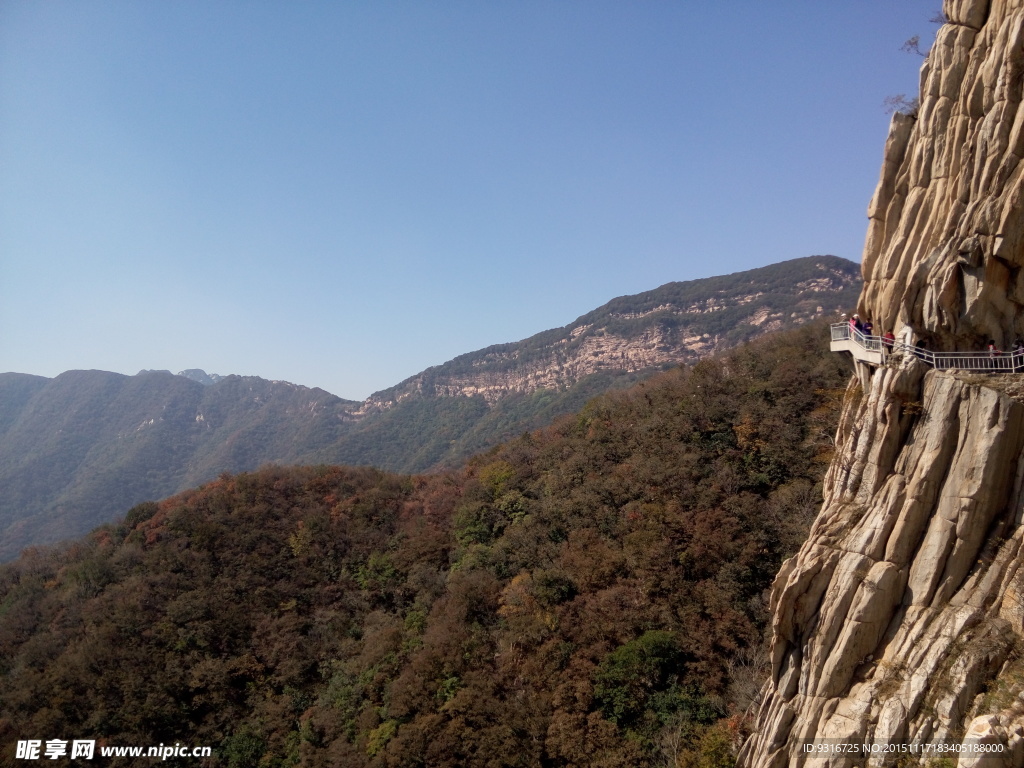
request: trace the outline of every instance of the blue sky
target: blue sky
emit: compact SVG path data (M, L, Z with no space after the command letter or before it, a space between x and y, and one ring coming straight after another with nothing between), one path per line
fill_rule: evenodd
M356 400L458 354L562 325L617 296L646 291L667 282L729 273L806 255L831 253L858 261L889 119L881 103L893 93L916 94L921 58L899 50L909 36L932 41L939 0L886 0L741 2L556 0L368 2L136 2L7 0L0 5L0 370L52 376L76 368L120 371L192 368L289 380Z

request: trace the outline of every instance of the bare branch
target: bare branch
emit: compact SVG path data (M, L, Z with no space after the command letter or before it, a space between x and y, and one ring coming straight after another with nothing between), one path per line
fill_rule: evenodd
M902 51L915 54L924 57L926 54L920 50L920 35L915 35L904 42L900 49Z
M909 98L904 94L897 94L886 97L883 102L883 108L887 114L897 113L914 117L916 117L919 109L919 100L917 97Z

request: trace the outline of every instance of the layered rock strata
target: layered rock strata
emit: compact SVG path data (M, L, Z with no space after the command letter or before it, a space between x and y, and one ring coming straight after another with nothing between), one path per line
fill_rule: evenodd
M964 753L956 765L1024 765L1024 421L1020 375L982 377L935 372L913 357L876 369L862 367L850 387L837 440L837 455L825 481L825 503L804 547L781 569L772 592L773 664L754 734L742 748L740 766L849 766L928 763L937 753L820 754L806 751L807 745L839 742L914 745L981 743L999 751ZM882 330L903 330L936 350L982 348L989 338L1004 347L1024 332L1024 91L1024 0L946 0L944 24L922 70L919 113L895 116L887 141L881 177L870 207L859 312Z
M510 395L532 393L540 389L563 390L594 374L631 373L687 363L715 354L762 334L791 328L823 318L834 318L851 307L860 282L850 262L828 256L806 258L723 277L668 284L643 294L621 297L581 317L568 326L543 332L519 342L497 345L460 356L439 366L434 366L390 388L371 395L355 413L356 418L388 409L410 398L465 397L479 396L491 405Z

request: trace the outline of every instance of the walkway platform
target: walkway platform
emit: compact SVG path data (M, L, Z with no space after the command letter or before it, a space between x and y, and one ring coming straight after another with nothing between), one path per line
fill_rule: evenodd
M831 350L835 352L849 352L856 360L872 366L883 365L891 355L913 355L937 370L958 370L1011 373L1024 371L1024 352L1011 353L1007 352L971 351L935 352L894 340L890 347L882 337L864 334L854 328L847 322L831 324Z

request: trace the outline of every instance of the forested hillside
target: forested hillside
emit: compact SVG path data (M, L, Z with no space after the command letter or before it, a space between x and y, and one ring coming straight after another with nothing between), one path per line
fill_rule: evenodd
M456 466L470 456L531 429L547 425L555 417L577 411L591 396L629 386L656 372L726 350L761 335L795 327L854 307L861 283L858 264L833 256L810 256L729 275L667 284L640 294L619 297L560 328L548 330L521 341L496 345L462 355L369 397L359 411L366 416L336 445L318 455L323 461L373 465L406 473Z
M0 561L12 558L25 546L78 536L147 499L159 498L212 479L222 472L252 471L265 463L370 465L401 472L419 472L457 466L473 455L581 408L591 397L635 384L661 370L729 348L766 332L791 327L853 307L860 284L858 265L833 256L813 256L726 276L666 284L652 291L618 298L563 327L461 356L359 402L344 400L322 390L250 376L212 376L193 368L173 377L168 371L146 371L132 377L100 371L69 371L53 379L12 373L0 375Z
M77 536L122 514L139 501L162 497L216 477L219 472L252 469L268 462L300 462L311 449L336 442L347 428L349 408L354 405L324 391L252 377L229 376L210 387L168 372L144 372L132 377L101 371L69 371L53 379L19 374L0 374L0 547L0 559L11 559L26 545Z
M13 744L23 738L95 738L108 745L182 743L213 746L217 766L586 766L723 765L763 669L764 594L783 557L800 543L819 502L820 478L831 456L837 410L849 372L841 357L829 354L823 326L766 337L730 353L595 399L578 413L475 458L462 470L412 478L359 467L268 468L221 479L157 503L147 503L69 547L31 550L0 569L0 737L4 764L15 764Z

